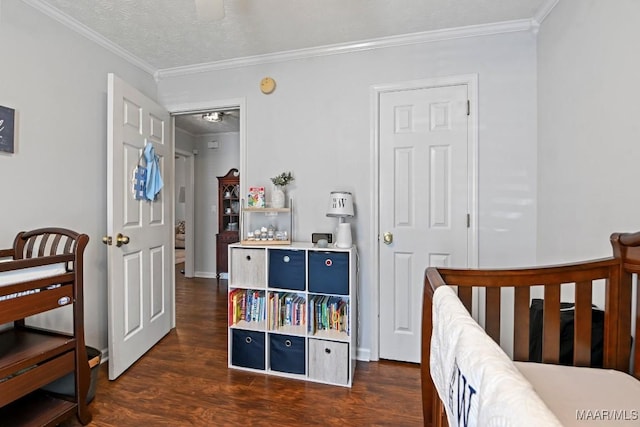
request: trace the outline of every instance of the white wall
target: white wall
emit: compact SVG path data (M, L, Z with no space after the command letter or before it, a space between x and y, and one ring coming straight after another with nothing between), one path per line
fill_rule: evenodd
M640 38L640 3L636 0L618 0L611 2L596 0L561 0L541 26L539 34L538 63L539 131L538 214L538 261L545 264L608 256L612 254L608 238L612 232L640 230L640 192L637 185L638 179L640 123L640 86L637 82L640 65L640 51L634 46Z
M373 187L370 90L372 86L434 77L478 73L480 106L479 157L480 265L499 266L531 264L535 262L536 199L536 36L528 31L507 34L452 40L274 63L164 78L158 82L161 101L170 109L190 104L203 105L214 100L246 98L247 169L242 185L270 185L269 178L283 171L292 171L296 179L287 189L294 201L294 240L309 241L312 231L333 231L335 221L325 216L327 197L332 189L353 191L358 215L351 220L360 257L360 317L359 346L365 353L374 342L378 308L374 306L371 272L377 264L370 246L372 225L371 198ZM259 82L265 76L271 76L278 82L275 92L269 96L259 93Z
M186 203L180 201L180 195L181 189L184 189L186 199L186 181L187 183L186 175L187 169L186 158L183 156L176 156L175 161L175 193L174 197L175 203L175 215L174 219L176 224L181 221L185 221Z
M181 187L185 187L185 193L186 195L187 175L187 158L179 154L175 161L175 184L174 188L175 192L175 221L176 223L185 219L186 213L186 204L179 201L179 196ZM184 130L183 129L175 128L175 149L185 151L192 153L195 146L195 136Z
M155 97L155 83L152 77L20 1L1 0L0 5L0 39L2 43L2 65L0 69L0 104L17 110L16 134L18 139L17 153L13 155L0 154L0 247L9 247L18 231L49 226L65 227L90 235L90 241L85 253L85 316L86 340L89 345L102 349L107 346L107 313L106 248L100 241L106 230L106 161L107 73L113 72L133 84L150 97ZM46 318L46 324L70 329L70 312L64 310Z
M195 258L194 273L196 277L216 277L216 235L218 231L218 182L217 177L226 175L233 168L239 169L240 148L239 143L239 134L235 132L229 132L200 136L196 137L196 147L198 154L195 159ZM219 148L209 149L206 144L214 139L219 142Z
M160 100L167 106L227 99L246 99L247 173L245 184L270 186L269 177L290 169L297 179L288 189L296 207L294 238L308 241L312 231L331 231L336 223L324 214L327 193L340 188L354 192L358 215L353 221L361 261L360 278L360 347L366 350L373 343L377 310L372 304L371 271L377 265L370 246L372 171L370 165L371 151L370 88L375 85L442 76L479 73L480 107L479 154L480 266L531 264L535 260L536 210L536 40L530 32L515 33L444 41L262 65L164 79L159 82ZM3 191L1 214L0 241L9 246L17 230L53 225L68 227L90 234L91 241L86 254L87 343L100 348L107 347L106 251L100 240L106 229L106 73L113 72L155 99L155 81L147 74L19 1L0 0L0 39L12 41L3 45L3 65L0 69L0 103L18 110L18 154L11 156L0 155L0 183L21 183ZM208 211L202 219L205 225L218 226L210 207L215 199L203 184L217 188L215 177L228 172L224 169L196 179L204 193L202 198ZM275 78L279 87L268 97L259 92L259 80L268 74ZM215 229L198 234L205 237L202 250L196 241L196 253L206 253L204 245L214 244ZM196 270L215 271L213 250ZM204 162L209 150L201 146L195 163Z

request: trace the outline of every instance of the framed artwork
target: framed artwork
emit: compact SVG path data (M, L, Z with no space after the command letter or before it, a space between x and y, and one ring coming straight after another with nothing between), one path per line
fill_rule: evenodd
M14 134L15 114L15 110L11 108L0 106L0 152L14 153Z

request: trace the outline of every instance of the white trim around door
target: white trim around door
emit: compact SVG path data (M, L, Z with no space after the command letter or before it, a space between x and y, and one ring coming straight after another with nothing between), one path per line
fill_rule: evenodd
M469 100L468 169L468 202L470 219L468 231L468 252L469 268L476 268L478 264L478 135L479 131L478 118L478 74L473 74L465 75L441 77L372 86L370 90L371 140L371 154L370 163L373 173L370 194L372 218L369 244L373 251L373 258L375 262L371 263L369 274L373 281L371 300L374 316L372 320L372 337L368 360L379 360L380 334L379 314L380 310L380 282L378 264L379 259L380 217L380 204L379 199L380 185L379 181L380 171L380 135L379 131L380 123L380 98L383 93L395 91L422 89L456 85L467 85Z
M194 196L195 182L195 160L193 152L183 150L176 148L175 151L176 156L184 157L186 161L186 166L185 199L185 218L187 224L195 224ZM185 244L185 262L184 273L185 277L190 278L194 277L195 238L194 226L186 227Z

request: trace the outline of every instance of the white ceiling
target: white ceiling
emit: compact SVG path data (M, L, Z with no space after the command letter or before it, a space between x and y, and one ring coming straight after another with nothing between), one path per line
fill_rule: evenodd
M155 71L241 58L383 38L453 28L518 20L535 19L537 15L553 7L558 0L224 0L225 15L223 19L212 21L198 18L194 0L22 0L76 29L114 44Z

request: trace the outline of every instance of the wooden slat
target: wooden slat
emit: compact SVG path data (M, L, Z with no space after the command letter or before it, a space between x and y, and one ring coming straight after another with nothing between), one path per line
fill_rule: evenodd
M461 301L469 313L472 313L473 293L473 288L469 286L458 286L458 296Z
M2 258L13 257L14 253L14 250L12 249L4 249L0 250L0 258Z
M67 237L66 243L64 249L64 253L71 253L74 251L73 247L74 247L75 240L71 239Z
M26 253L25 258L30 258L34 257L33 252L36 241L38 238L37 234L34 236L30 237L27 241L26 249Z
M619 269L615 269L612 274L607 287L612 293L618 288L618 303L616 308L612 307L611 315L611 319L607 319L605 311L605 348L611 349L614 345L615 351L609 350L610 354L615 354L615 359L614 369L630 372L631 348L632 291L633 282L631 274L623 274ZM616 329L617 333L611 339L608 331ZM611 325L607 325L607 321L615 319L615 323ZM636 353L635 358L640 350L640 346L636 346ZM640 310L640 306L636 306L636 310ZM637 363L634 369L638 369ZM628 278L628 282L623 278Z
M50 236L50 234L48 233L44 233L39 243L38 252L37 256L40 257L45 256L45 251L47 242Z
M543 336L542 359L543 363L549 363L558 364L560 351L560 284L554 284L552 285L546 285L544 289L544 303L543 326Z
M485 320L485 329L488 335L493 338L499 345L500 341L501 293L501 287L486 287Z
M530 318L529 312L530 296L530 287L516 287L514 291L514 361L529 361Z
M615 369L620 366L619 361L619 347L618 343L619 331L618 324L626 324L629 320L625 320L621 323L621 301L627 293L622 290L626 289L630 289L631 279L631 275L624 275L621 277L618 275L615 281L608 281L607 284L605 298L605 327L603 341L603 367L608 368ZM631 319L629 314L626 318ZM623 328L628 328L628 326L623 326ZM627 359L627 368L628 366L628 357Z
M58 246L62 236L59 234L55 234L54 240L53 240L51 248L51 251L49 255L55 255L57 251Z
M575 283L575 304L574 327L574 366L591 366L591 351L592 325L592 282L589 281Z

